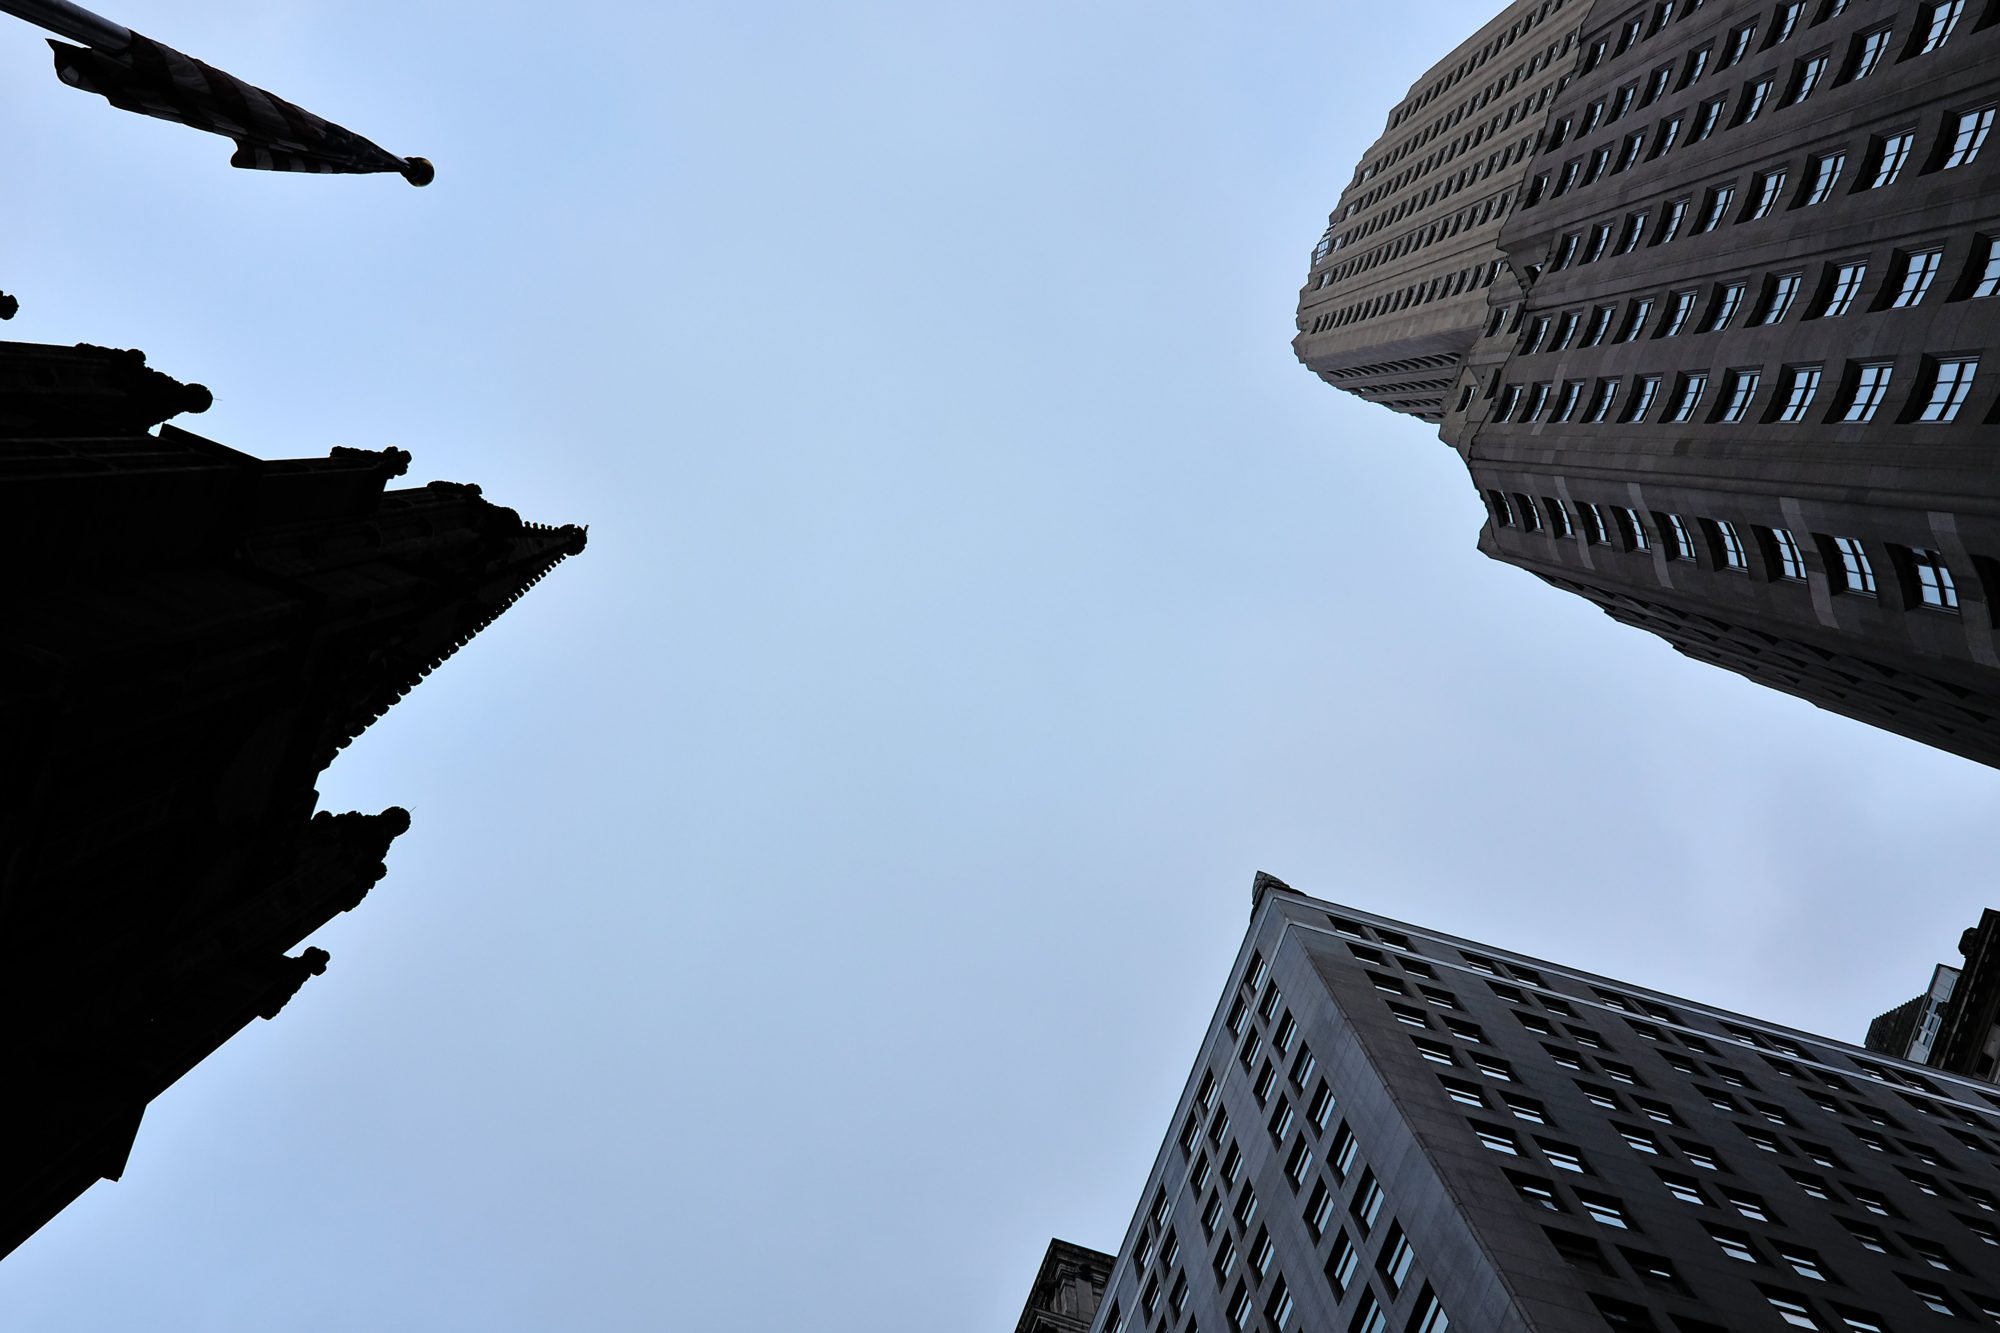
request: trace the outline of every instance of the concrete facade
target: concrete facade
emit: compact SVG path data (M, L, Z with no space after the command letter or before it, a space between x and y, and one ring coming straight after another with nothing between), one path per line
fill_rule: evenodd
M1184 1333L1189 1330L1367 1333L1604 1333L1604 1329L1710 1333L1792 1328L1914 1331L2000 1318L2000 1089L1698 1003L1305 896L1259 875L1250 924L1136 1205L1092 1333Z

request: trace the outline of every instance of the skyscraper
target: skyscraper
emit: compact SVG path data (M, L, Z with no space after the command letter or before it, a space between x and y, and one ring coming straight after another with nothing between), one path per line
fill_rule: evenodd
M1988 908L1976 925L1965 930L1957 943L1963 965L1938 965L1925 992L1877 1018L1868 1029L1866 1047L1960 1074L1991 1080L2000 1072L2000 912Z
M1577 969L1307 897L1262 874L1253 885L1252 917L1123 1240L1092 1333L1317 1333L1734 1332L1785 1328L1906 1333L2000 1320L2000 1088Z
M147 368L140 352L0 343L0 481L13 538L8 578L0 582L0 707L8 749L0 780L0 1035L9 1093L0 1107L0 1255L11 1250L98 1179L119 1177L147 1104L255 1017L271 1018L328 959L318 948L286 953L370 891L408 814L316 814L315 779L335 754L585 541L582 528L537 526L456 483L388 490L409 454L336 447L327 457L269 462L159 422L209 405L209 393Z
M1417 84L1341 199L1301 297L1296 351L1323 379L1440 424L1486 502L1480 548L1667 640L1684 653L1844 714L1988 764L2000 764L2000 647L1990 606L2000 591L2000 479L1984 440L1999 419L2000 151L1987 146L2000 100L2000 10L1991 4L1813 0L1560 4L1513 5L1496 22L1541 24L1521 53L1557 51L1553 93L1521 93L1549 74L1517 59L1470 70L1459 52ZM1529 157L1490 170L1476 152L1497 134L1532 138ZM1489 189L1500 221L1463 218L1451 202Z
M1060 1239L1052 1239L1046 1251L1017 1324L1015 1333L1086 1333L1102 1299L1105 1284L1113 1261L1112 1256Z

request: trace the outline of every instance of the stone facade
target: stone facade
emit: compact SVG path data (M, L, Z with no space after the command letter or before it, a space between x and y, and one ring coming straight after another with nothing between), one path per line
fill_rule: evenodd
M1489 511L1479 548L1668 641L1684 653L1844 714L1988 764L2000 764L2000 650L1991 606L2000 592L2000 479L1987 440L2000 416L2000 145L1986 145L2000 99L2000 5L1746 0L1595 2L1585 16L1497 242L1509 280L1488 286L1480 335L1450 369L1440 433L1463 456ZM1385 349L1403 345L1394 320L1378 337ZM1300 328L1322 317L1309 301Z

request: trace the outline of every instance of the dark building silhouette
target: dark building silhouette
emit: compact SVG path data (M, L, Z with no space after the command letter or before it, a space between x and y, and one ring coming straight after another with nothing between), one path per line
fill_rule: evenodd
M1098 1309L1114 1257L1061 1239L1052 1239L1045 1254L1016 1327L1016 1333L1086 1333Z
M2000 477L1989 438L2000 421L2000 187L2000 145L1988 144L2000 98L2000 5L1991 0L1921 3L1738 0L1551 3L1509 7L1533 25L1479 68L1457 53L1413 90L1343 196L1300 301L1298 355L1328 381L1433 421L1465 461L1488 509L1479 548L1664 638L1690 657L1983 763L2000 764L2000 651L1991 604L2000 587ZM1459 186L1487 164L1479 149L1531 135L1532 155ZM1452 210L1495 190L1497 234L1482 202L1474 225ZM1550 50L1561 68L1552 94L1525 95L1547 80Z
M1252 919L1137 1202L1091 1333L1442 1333L1447 1328L1485 1333L1735 1333L1784 1328L1900 1333L1962 1328L2000 1318L2000 1088L1678 997L1309 897L1263 874L1253 884Z
M1868 1028L1866 1047L1960 1074L1992 1081L2000 1071L2000 911L1986 909L1977 925L1964 930L1957 945L1963 960L1960 966L1938 965L1925 992L1877 1018Z
M252 1019L271 1016L328 960L321 949L287 952L369 891L407 814L315 814L315 778L339 750L585 540L582 528L533 525L457 483L388 490L410 456L339 447L323 458L263 461L160 421L208 406L209 393L148 369L140 352L0 343L0 491L15 535L9 577L0 584L0 701L8 760L0 769L0 1027L9 1094L0 1108L0 1254L11 1250L98 1178L118 1178L147 1103Z

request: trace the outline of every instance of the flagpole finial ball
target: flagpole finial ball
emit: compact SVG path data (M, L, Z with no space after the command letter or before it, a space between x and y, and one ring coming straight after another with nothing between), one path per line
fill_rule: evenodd
M402 176L414 186L426 186L434 180L435 172L433 165L428 159L421 157L409 157L404 159L405 164L401 171Z
M6 293L0 293L0 320L11 319L18 313L19 307L18 299Z

